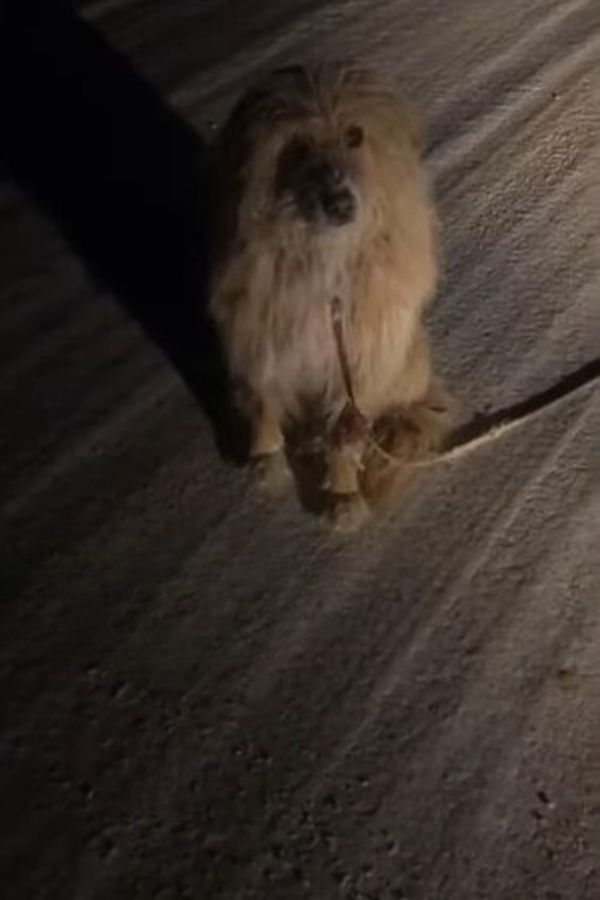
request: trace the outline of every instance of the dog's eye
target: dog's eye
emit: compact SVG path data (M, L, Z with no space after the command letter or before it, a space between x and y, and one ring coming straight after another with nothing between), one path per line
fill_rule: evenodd
M307 139L300 136L294 136L288 144L285 152L289 160L295 164L301 164L310 156L310 145Z
M363 129L359 126L355 125L351 125L346 131L345 138L347 147L350 149L357 149L363 143L364 135Z

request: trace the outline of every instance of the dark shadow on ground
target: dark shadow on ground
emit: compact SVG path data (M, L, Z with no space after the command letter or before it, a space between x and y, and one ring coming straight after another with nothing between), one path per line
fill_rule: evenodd
M228 458L242 461L247 439L228 401L228 387L221 353L205 307L209 257L205 176L208 148L202 139L100 34L60 0L19 0L8 7L0 24L1 131L0 152L10 172L30 196L51 216L94 276L111 291L160 346L182 376L212 424L220 451Z

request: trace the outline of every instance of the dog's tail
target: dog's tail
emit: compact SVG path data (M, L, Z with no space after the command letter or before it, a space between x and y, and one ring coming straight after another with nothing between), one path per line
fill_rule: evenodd
M454 403L442 382L435 382L431 386L426 397L408 407L394 411L378 420L372 429L364 459L361 475L361 490L370 506L377 508L385 507L396 497L398 492L417 470L415 465L434 457L443 450L450 431L455 412Z

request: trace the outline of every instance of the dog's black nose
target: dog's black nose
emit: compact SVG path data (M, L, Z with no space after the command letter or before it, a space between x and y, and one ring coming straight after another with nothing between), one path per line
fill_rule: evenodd
M321 201L323 209L327 218L332 224L341 225L348 223L353 219L356 206L355 200L350 190L346 188L341 188L337 190L324 191L321 195Z
M330 158L320 158L309 170L309 194L312 199L313 210L312 215L316 214L320 220L336 226L346 224L354 218L356 207L356 200L343 167Z

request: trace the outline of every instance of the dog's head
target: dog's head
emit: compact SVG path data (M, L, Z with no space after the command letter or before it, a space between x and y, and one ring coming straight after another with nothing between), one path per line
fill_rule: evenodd
M348 125L343 136L335 134L320 134L307 123L299 123L298 130L285 141L278 155L274 176L273 193L275 204L281 214L289 218L297 219L309 226L322 227L337 227L349 224L358 213L358 205L360 201L359 168L358 151L364 139L362 127L353 123Z
M393 86L367 70L335 64L313 70L291 67L274 72L245 95L234 111L225 130L231 149L237 157L235 167L243 184L241 205L254 222L267 219L280 229L285 224L313 230L338 229L363 222L393 184L398 153L416 153L417 132L413 121Z

